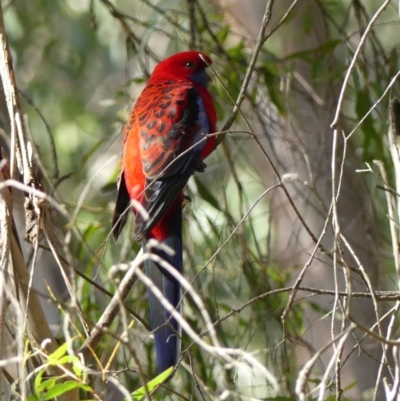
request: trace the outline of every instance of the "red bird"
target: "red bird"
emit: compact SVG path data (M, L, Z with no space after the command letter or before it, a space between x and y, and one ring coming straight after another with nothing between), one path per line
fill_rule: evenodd
M207 134L216 132L216 114L212 98L207 89L209 78L206 72L207 64L211 64L211 59L206 55L193 50L174 54L158 64L133 109L129 120L124 130L124 148L117 200L113 219L114 237L117 238L126 222L131 204L135 215L135 239L142 240L145 252L147 240L154 238L174 251L173 255L162 250L152 248L151 252L156 254L182 273L182 212L183 190L195 170L203 171L204 165L202 161L216 148L215 137L207 138ZM150 308L152 327L155 337L158 367L160 373L172 366L176 365L180 355L181 329L176 321L149 289ZM167 299L177 310L181 312L181 287L179 282L157 263L149 259L145 263L146 273Z

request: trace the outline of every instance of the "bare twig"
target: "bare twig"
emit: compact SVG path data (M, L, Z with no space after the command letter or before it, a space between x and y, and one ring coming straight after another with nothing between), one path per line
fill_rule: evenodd
M278 389L278 382L268 369L249 353L240 349L225 348L220 345L207 311L200 297L189 282L183 277L181 273L162 259L153 253L150 253L145 256L150 258L159 264L169 272L173 277L179 281L182 286L190 295L199 309L202 316L206 324L211 340L212 345L202 340L200 336L196 333L188 323L182 316L168 301L161 292L145 274L139 270L135 271L141 281L150 289L172 316L193 340L203 349L212 355L220 358L226 363L234 365L242 364L245 362L266 379L276 393ZM156 241L151 240L148 245L151 247L153 242L157 246Z
M135 275L136 270L141 268L143 261L143 253L141 249L135 259L130 265L130 266L113 297L94 328L91 332L90 336L80 348L79 353L82 353L84 359L86 362L104 335L105 332L110 326L117 315L122 304L128 295L130 290L137 279Z
M268 25L271 19L274 0L269 0L266 6L263 18L262 23L256 43L254 48L252 52L252 56L244 79L237 99L234 106L232 113L224 125L221 131L227 131L232 125L239 111L241 105L246 96L246 92L256 65L261 48L265 42L266 38L267 38L265 34ZM223 139L221 138L223 137L219 138L219 142Z
M368 36L372 29L375 22L383 11L384 11L391 1L392 0L386 0L378 9L370 20L363 34L357 47L345 76L339 96L338 103L335 115L333 120L331 124L331 128L337 128L337 124L339 119L346 89L359 55L365 43Z
M9 115L11 132L10 167L11 179L6 181L1 175L2 194L9 190L5 184L9 180L17 177L16 167L22 177L24 185L30 190L26 192L25 203L26 235L31 242L37 246L39 239L40 222L43 216L42 203L36 194L41 192L42 186L38 173L33 160L33 146L30 142L22 112L12 64L12 60L3 18L3 10L0 3L0 72ZM18 295L18 306L15 311L21 310L15 315L25 317L24 322L18 322L19 334L23 340L25 323L27 323L27 333L32 345L40 349L44 341L48 339L47 351L51 353L57 349L58 345L50 329L36 293L31 290L29 273L16 234L16 230L9 225L8 235L9 239L9 260L14 272L16 291ZM47 364L46 369L49 375L62 376L62 369L69 368ZM60 400L74 400L78 398L78 391L74 390L60 396ZM23 383L25 366L20 363L19 378ZM9 296L9 301L17 304L16 299ZM24 382L21 397L25 398ZM21 356L24 352L24 346L22 346ZM7 212L11 216L11 209Z
M345 331L340 333L333 339L316 352L314 356L309 360L301 370L298 376L296 383L296 387L295 391L300 401L304 401L308 398L305 390L309 376L312 368L323 353L337 341L339 342L337 349L341 349L344 345L344 343L348 337L355 329L355 325L350 325ZM335 360L333 356L331 360ZM319 386L314 389L317 390Z
M188 13L189 19L190 34L189 45L189 49L193 50L197 49L197 44L196 37L198 29L197 30L196 11L196 0L187 0Z
M10 162L11 178L16 178L15 161L16 157L17 166L22 177L24 184L36 189L41 189L41 182L37 179L38 175L33 164L32 157L32 145L29 141L23 116L20 104L19 96L13 69L11 54L5 29L2 9L0 4L0 50L0 72L9 115L11 130L11 145ZM41 214L40 202L30 193L25 201L26 229L26 236L32 242L38 241L39 229L39 221Z
M396 182L396 191L400 189L400 149L399 145L400 131L400 104L398 99L392 99L390 103L389 116L389 121L388 140L390 148L391 157L393 162ZM385 190L388 213L392 244L393 257L397 274L398 288L400 288L400 271L398 227L400 208L400 198L395 194ZM387 357L388 346L385 345L378 371L374 392L374 401L377 399L379 387L382 378L383 366L384 361ZM385 189L389 188L388 178L383 163L375 161L378 165L380 169L381 175L384 181ZM386 339L390 338L394 329L394 325L397 314L393 312L387 330ZM395 311L396 312L400 309L400 301L397 301ZM397 221L396 223L395 210L397 208ZM396 361L395 366L398 370L398 361ZM397 377L393 386L396 387ZM395 352L396 347L393 351Z

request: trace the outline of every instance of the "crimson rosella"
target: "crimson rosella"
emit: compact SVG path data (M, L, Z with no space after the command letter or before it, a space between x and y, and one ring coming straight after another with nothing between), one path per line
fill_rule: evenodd
M216 114L212 98L207 89L209 78L206 72L207 64L212 64L209 57L196 51L185 51L174 55L159 63L156 67L133 109L129 120L124 129L124 148L117 200L113 219L114 237L117 238L126 222L128 215L127 211L131 205L135 214L134 239L141 240L145 252L148 239L155 239L171 248L174 253L152 248L151 251L182 273L182 212L183 190L194 171L204 169L203 161L216 147L215 137L207 137L207 134L216 132ZM154 332L159 373L176 365L180 355L181 337L181 329L179 325L154 294L149 290L150 307L152 328ZM146 274L161 291L170 304L180 312L182 292L180 283L159 264L149 258L145 263Z

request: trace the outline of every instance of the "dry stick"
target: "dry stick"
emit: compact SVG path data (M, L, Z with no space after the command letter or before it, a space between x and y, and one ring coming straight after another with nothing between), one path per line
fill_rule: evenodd
M268 35L265 35L266 28L270 20L273 3L273 1L269 1L266 7L261 28L259 34L246 75L239 94L238 98L234 104L234 108L232 114L221 131L227 131L231 126L236 116L240 110L240 106L246 95L246 91L250 81L261 48L265 41L285 20L298 1L294 1L280 21L277 28ZM300 221L316 245L315 249L312 256L303 268L303 275L304 275L308 265L311 261L317 249L319 249L324 253L331 255L320 243L324 234L329 219L328 215L324 230L318 240L307 225L294 203L286 187L282 181L281 177L272 161L253 132L248 132L254 139L273 170L285 195ZM284 311L281 318L284 324L286 316L290 309L295 297L296 291L302 280L298 279ZM224 136L222 135L217 139L217 143L221 142ZM211 262L212 258L211 257L205 265ZM215 257L216 253L212 256Z
M30 157L28 137L22 115L9 46L4 24L2 7L0 3L0 72L10 120L12 146L10 158L10 172L12 179L15 175L15 155L25 185L34 188L39 188L40 184L35 179L32 164ZM53 353L58 347L49 327L38 298L34 291L30 292L28 287L29 279L28 271L17 239L14 235L14 231L10 230L10 253L21 304L20 307L25 308L28 321L28 335L32 342L39 346L44 340L49 339L48 351ZM25 202L26 221L33 224L35 228L33 239L37 240L40 209L37 199L30 193ZM78 391L74 390L58 398L62 400L77 400L79 396ZM51 375L60 375L60 368L56 366L46 366L47 372ZM19 325L20 330L25 325Z
M338 131L336 128L334 131L331 162L332 182L332 199L331 203L332 219L332 224L334 232L333 268L335 293L334 304L332 310L333 311L331 321L331 335L333 339L335 335L334 327L335 327L336 308L339 303L339 297L337 294L339 290L338 279L338 260L337 262L338 250L341 257L340 258L343 262L343 255L339 240L340 236L340 227L337 209L337 202L339 197L343 174L343 170L347 147L347 143L345 140L339 173L339 178L337 183L336 159L337 159L336 153L338 150L337 143L338 135ZM341 353L336 348L335 343L332 343L334 354L339 356L336 365L335 377L337 398L340 398L341 389L340 388L340 359ZM351 277L346 265L345 267L344 274L348 296L346 300L346 308L345 315L349 313L350 307L352 290L351 283ZM342 333L344 326L344 320L341 327ZM325 385L325 380L320 383ZM327 376L323 376L327 381Z
M347 238L341 231L336 207L340 194L340 190L342 182L348 137L344 137L344 145L342 161L340 167L338 183L336 189L336 162L335 164L337 147L337 130L334 130L333 150L332 161L332 188L333 220L334 224L333 225L335 233L335 249L337 244L339 250L342 254L339 238L343 242L358 266L358 272L363 281L364 284L371 294L371 299L374 306L374 310L378 324L379 335L382 336L382 331L379 322L380 321L378 308L374 290L371 282L362 264L353 248ZM351 279L348 266L344 263L345 269L346 267L345 274L346 284L349 295L345 313L348 317L350 314L350 302L352 298L351 295L352 290L351 287ZM333 254L336 255L336 250Z
M385 397L386 401L394 401L398 400L399 389L400 385L400 370L399 365L400 355L398 351L398 347L394 345L393 350L393 358L395 366L394 380L392 385L388 384L387 380L385 377L383 380L385 394L386 398Z
M52 178L56 181L59 177L58 158L54 137L52 131L43 114L40 109L36 106L30 97L20 90L18 91L26 101L33 107L35 111L39 116L45 126L48 135L50 147L50 152L52 160L53 170Z
M17 368L11 370L12 374L2 369L1 373L11 386L18 378L19 382L18 391L21 398L25 400L27 393L27 377L25 367L25 330L22 329L26 324L24 309L25 304L21 299L20 291L17 285L13 263L12 248L16 243L10 239L16 235L16 231L12 219L12 214L13 194L10 188L3 187L0 191L0 215L1 263L0 267L1 275L1 295L2 299L1 312L1 345L4 346L4 333L6 310L7 303L9 305L14 319L10 326L18 330L12 332L14 337L15 345L17 356L11 356L6 359L2 347L2 355L1 359L5 362L5 367L8 363L13 364L17 364ZM8 176L8 170L3 172L0 168L0 183L5 179L4 175ZM32 357L32 363L37 365L36 357ZM20 251L19 243L17 243L17 252Z
M370 329L373 330L377 325L382 323L383 322L390 316L391 316L396 313L397 309L397 302L396 305L381 316L379 322L375 322L371 327ZM368 335L368 333L364 333L361 339L356 342L350 352L348 352L341 366L342 368L349 359L353 352L358 348L361 343Z
M189 48L190 50L194 50L197 48L196 39L196 33L198 29L197 25L196 16L196 10L195 5L196 7L196 1L194 0L187 0L188 13L189 17L189 27L190 31Z
M72 304L76 311L78 315L80 321L85 332L86 336L89 336L90 329L87 321L85 317L77 296L76 291L73 291L73 287L71 282L62 264L55 246L53 242L53 238L52 237L46 228L44 228L44 233L50 249L56 262L59 267L60 272L71 298Z
M272 190L281 186L277 184L275 185L270 187L263 191L248 210L243 216L236 226L232 231L228 237L217 249L214 253L205 264L206 266L217 256L220 251L231 239L242 224L247 218L256 205L260 202L262 198Z
M381 336L373 331L367 327L359 323L353 318L350 316L348 316L348 321L356 325L358 329L362 331L369 336L375 340L383 344L385 344L393 346L400 346L400 339L398 340L391 340Z
M332 209L332 217L335 234L333 267L335 286L335 296L333 308L332 307L331 331L332 339L335 335L335 313L338 303L345 315L349 315L352 298L352 283L350 270L343 255L343 251L339 239L340 229L338 216L337 213L337 204L343 179L344 165L346 159L347 147L347 139L344 140L343 150L339 173L339 178L336 188L336 163L335 165L337 148L336 144L337 138L337 130L335 130L334 137L333 153L331 162L332 174L332 201L331 205ZM337 277L338 269L337 253L336 248L338 248L338 250L344 271L345 286L348 296L345 301L345 310L343 310L343 306L339 299L338 292L339 292L338 275ZM339 401L343 391L341 388L341 371L340 367L341 363L341 357L343 353L343 347L337 353L335 376L336 392L336 399ZM344 332L346 321L344 318L341 325L341 332ZM333 348L335 352L337 351L334 343Z
M0 191L5 188L10 187L14 188L23 192L29 193L30 195L34 196L39 199L45 200L61 214L65 217L69 218L69 216L66 212L65 208L49 195L45 193L40 190L33 188L20 182L16 180L11 179L7 179L0 182Z
M395 98L390 102L388 139L392 161L394 165L395 178L396 182L396 191L400 190L400 102ZM398 215L397 224L399 220L400 207L399 202L400 198L385 190L388 209L388 217L391 234L393 255L398 281L398 286L400 289L400 270L399 251L398 226L396 225L396 221L394 209L394 205L396 205ZM385 345L378 371L374 392L373 401L377 400L378 388L381 381L384 363L388 347L389 346ZM397 312L400 308L400 301L397 301L395 311L392 315L387 330L386 339L389 339L392 333ZM384 168L383 163L379 162L382 177L384 181L385 188L389 188L388 182Z
M400 196L398 191L400 190L400 101L395 97L390 103L389 122L389 126L388 139L390 148L391 156L394 165L396 184L396 190L397 202L395 202L397 206L397 221L400 222L400 203L399 205ZM396 248L393 248L393 252L397 251L394 256L396 271L400 278L399 244L396 241ZM395 221L394 216L392 221ZM395 231L397 234L397 227Z
M155 254L147 253L145 257L150 257L153 261L159 264L171 275L180 282L181 286L188 292L199 309L209 331L212 345L202 340L189 324L175 308L168 301L161 292L145 274L139 270L135 270L138 277L160 301L164 307L178 323L187 334L203 349L212 355L217 356L224 360L228 365L243 363L240 361L245 361L259 374L264 376L275 392L278 390L278 384L275 378L266 367L262 365L259 361L248 352L238 349L226 348L220 346L209 315L201 299L188 280L181 275L176 269ZM152 239L149 243L150 247L158 242ZM236 357L239 361L233 358Z
M362 124L377 106L387 95L391 89L398 81L398 79L400 75L400 71L398 71L392 78L390 82L386 87L384 91L380 97L370 108L365 114L362 118L352 130L346 137L346 139L350 138L354 133Z
M333 134L333 144L331 168L332 168L332 201L333 211L332 215L333 223L333 227L335 235L334 240L334 261L335 283L335 289L337 290L336 282L337 262L337 257L336 253L337 247L340 247L339 239L341 238L345 243L349 251L352 253L354 258L356 256L352 249L352 248L341 233L338 216L337 205L342 179L341 175L336 188L336 161L337 143L338 131L337 126L342 106L344 99L344 95L347 88L350 77L357 61L359 55L376 20L390 2L390 0L386 0L381 6L370 21L358 45L346 74L339 97L335 115L331 126L334 130ZM360 268L360 270L368 284L368 288L371 292L378 323L379 321L379 314L377 309L377 305L373 290L368 278L361 264L356 258ZM351 293L351 280L346 280L347 287L350 295ZM350 308L350 302L347 302L346 309L346 315L349 316ZM340 175L343 174L343 168L345 153L344 153L340 170ZM339 297L335 296L335 305L337 302ZM381 335L381 329L379 324L378 327L379 332ZM347 141L345 137L345 146ZM332 326L333 324L333 315L332 317ZM347 299L350 301L351 297Z
M332 208L332 204L328 214L324 228L318 240L307 224L294 203L279 172L257 137L252 131L241 131L251 136L258 146L265 158L266 158L279 182L272 188L278 187L282 188L291 206L302 225L310 237L316 245L316 248L326 255L333 259L334 257L331 252L330 252L320 243L326 229L330 216ZM301 282L301 280L297 280L294 287L290 287L294 294L291 294L286 308L282 315L281 319L284 320L294 300L295 293ZM347 268L359 274L364 283L368 286L365 282L364 278L356 268L348 267L344 263L336 262ZM216 257L218 252L216 251L211 258L204 264L204 267L211 263L212 259ZM229 131L222 131L213 135L219 135L231 132ZM218 249L218 251L228 242L226 240ZM310 259L303 268L304 269L310 263ZM315 249L311 255L315 256Z
M12 60L3 18L3 11L0 3L0 72L10 121L11 135L10 174L11 178L15 178L16 174L15 167L15 156L17 160L17 166L25 184L38 189L41 185L35 177L34 170L31 159L32 155L32 147L29 141L27 132L20 105L19 96L12 64ZM33 242L38 239L40 208L37 199L29 194L25 201L26 236Z
M116 292L91 333L89 338L87 339L78 352L82 353L85 363L88 359L102 338L105 330L109 327L118 313L128 295L130 290L137 279L135 274L137 269L142 268L143 262L143 251L141 249L127 271Z
M329 378L329 374L334 364L337 366L340 362L340 355L342 354L347 338L352 332L350 325L349 331L344 330L339 334L343 334L343 336L339 342L337 346L333 346L334 352L326 368L320 383L317 387L319 387L319 394L318 401L323 401L326 388L325 384ZM337 389L338 387L336 399L340 399L340 395L343 390L340 389L340 379L338 380Z
M379 16L385 9L389 4L392 0L386 0L376 12L368 24L360 40L360 42L354 54L351 62L346 74L341 90L339 97L335 115L332 123L330 128L336 128L339 118L343 102L346 89L359 55L372 28L375 22Z
M342 332L333 339L319 350L316 353L305 365L301 370L297 379L295 387L295 391L300 401L306 401L307 399L305 390L308 380L308 378L311 373L312 368L316 362L320 357L332 344L338 340L340 340L339 342L338 349L341 349L345 341L350 334L354 331L355 325L350 325L346 331Z
M269 35L264 35L266 27L270 19L273 2L269 2L266 7L262 25L255 48L253 52L252 58L246 73L246 75L237 100L234 104L233 113L223 127L222 132L228 132L238 112L240 112L240 106L245 97L246 91L260 51L261 47L265 41L277 28L272 31ZM316 245L316 248L333 259L335 257L321 245L321 241L326 229L330 217L330 213L328 214L324 229L318 240L304 220L294 203L277 169L254 133L250 131L248 134L251 135L259 147L261 151L266 158L279 182L279 184L302 225L305 229ZM296 289L301 284L301 279L296 281L296 285L293 289L293 293L290 295L289 300L281 318L284 324L286 316L289 311L294 300ZM291 6L282 18L278 24L278 28L283 23L298 1L294 1ZM312 258L315 254L316 250L314 250L313 255L303 268L303 275L304 275L308 265L312 260ZM219 144L223 139L224 135L220 135L220 138L216 139ZM212 258L210 258L205 265L206 266L211 262ZM211 70L213 70L211 66L209 66ZM214 253L213 257L217 255ZM248 126L249 125L245 119Z
M281 317L282 322L284 324L286 316L290 309L296 294L296 289L300 284L305 273L308 267L311 263L316 253L317 249L334 260L334 256L320 244L325 233L330 219L331 208L326 219L324 228L321 233L318 240L315 236L304 220L303 217L295 205L278 171L278 170L265 150L257 137L251 130L250 125L244 115L243 116L238 105L234 101L235 107L242 116L250 130L245 132L247 134L251 136L258 146L264 156L267 160L279 182L277 186L281 187L284 192L287 199L300 222L316 245L316 246L311 256L304 266L301 273L298 278L294 287L293 288L293 292L290 296L286 307ZM229 94L224 84L219 77L214 71L210 65L209 67L214 73L228 94ZM231 131L224 131L224 130L216 134L222 138ZM204 268L205 268L217 254L217 252L205 263ZM217 139L217 143L221 142L223 139ZM219 246L218 251L223 247ZM223 245L224 245L228 242L226 241ZM224 125L227 126L228 123Z
M56 201L54 198L40 190L35 189L29 186L25 185L18 181L10 179L4 181L0 181L0 191L6 188L14 188L21 191L32 194L36 197L49 203L51 207L55 209L69 221L73 221L76 217L71 217L67 212L64 206ZM86 280L90 282L90 279L75 269L76 273L78 274ZM57 252L57 257L65 263L68 264ZM53 251L49 248L44 248L50 251ZM144 321L139 319L143 325ZM92 280L91 284L96 285ZM79 237L79 231L76 231ZM111 297L112 295L106 294ZM103 291L105 289L100 289ZM132 311L129 312L132 313Z
M294 8L298 2L298 0L294 0L290 6L282 17L279 21L277 25L266 35L265 36L265 40L266 40L281 27L288 17L291 12Z
M14 268L14 272L21 290L19 294L21 298L25 298L25 305L27 305L28 327L36 343L35 345L39 347L42 342L47 339L52 340L48 347L50 352L54 352L58 347L57 343L54 338L48 324L35 291L29 291L28 284L30 280L28 271L16 238L12 234L10 242L11 252ZM28 319L34 315L36 319ZM29 293L29 301L27 298Z
M262 46L265 42L266 38L265 32L268 25L270 21L272 14L272 8L275 0L269 0L266 6L263 18L262 24L252 55L249 65L247 69L245 77L231 115L228 119L223 128L222 131L227 131L232 125L239 111L241 105L246 96L246 92L249 84ZM218 143L222 140L222 136L221 139L217 139Z
M21 358L21 362L17 363L16 374L16 378L19 382L19 394L22 400L26 398L28 385L27 380L28 375L25 366L26 361L24 361L26 356L25 351L25 337L26 333L19 329L25 326L24 316L25 318L24 308L26 304L17 283L18 278L15 273L15 259L13 254L14 248L16 253L20 252L20 248L14 239L14 230L11 230L11 232L7 234L10 248L9 253L9 264L8 268L10 272L13 271L13 276L12 287L5 287L9 304L13 313L13 317L14 331L12 332L15 337L17 357ZM37 342L32 341L33 344L37 345ZM46 371L50 374L50 369ZM11 215L10 211L7 212Z
M108 0L100 0L101 3L107 8L111 15L119 21L121 25L122 29L125 34L127 38L133 46L135 51L142 46L142 40L135 34L126 21L127 17L122 13ZM159 60L157 56L147 45L144 48L144 52L148 55L155 60ZM140 56L138 60L140 66L147 77L149 76L146 66L144 62ZM178 25L173 21L168 19L165 12L159 9L161 15L175 26ZM155 8L155 6L152 7Z
M296 293L299 288L303 278L308 268L311 264L313 260L318 249L320 250L324 249L321 243L323 237L326 233L332 208L330 208L328 215L325 221L324 226L318 239L311 232L305 222L302 218L300 220L315 243L315 246L308 260L307 260L297 278L290 295L285 308L281 316L281 320L283 325L285 324L286 317L290 310L295 298ZM281 186L288 198L289 202L292 202L291 198L287 191L285 185ZM291 203L293 209L298 216L300 215L299 211L295 208L294 204Z
M270 296L272 296L287 292L291 292L295 289L298 291L302 291L312 293L308 296L318 295L335 296L337 295L344 298L348 298L348 292L341 291L340 293L333 290L326 290L318 288L306 287L299 286L298 288L292 287L286 287L269 291L251 299L239 307L233 309L228 313L213 323L213 327L214 327L223 322L235 314L241 313L245 309L255 303ZM376 291L375 294L377 301L400 301L400 291ZM371 299L371 293L367 292L355 292L351 294L352 298L364 298ZM209 332L206 328L200 335L200 337L204 337ZM187 352L194 344L194 342L188 346L184 352ZM386 315L382 317L387 317Z
M43 341L50 340L46 346L47 353L51 353L57 350L58 344L53 335L49 327L38 297L35 291L29 291L29 275L18 242L11 231L10 244L12 263L15 276L19 291L19 301L23 308L27 307L25 314L28 318L27 332L30 339L34 346L40 348ZM52 376L60 376L64 372L57 366L47 364L46 369L47 373ZM73 391L61 397L65 400L72 400L77 399L78 394ZM46 357L42 361L46 363Z
M106 289L100 284L95 281L76 268L74 268L75 273L89 284L107 296L107 297L112 298L114 294ZM138 321L146 330L150 332L151 328L147 321L145 321L139 314L133 311L125 302L124 307L130 315ZM63 266L67 263L58 253L57 256Z
M347 143L350 137L343 134L344 141L343 152L336 186L337 173L336 172L336 159L338 130L334 129L331 164L332 178L332 213L333 225L335 233L335 250L337 244L339 253L343 255L339 239L341 238L356 262L358 267L357 273L366 287L371 292L371 296L375 309L379 333L381 334L381 330L379 322L379 314L371 283L362 265L347 239L343 234L340 229L338 214L336 206L338 201L343 180L344 168L347 150ZM340 263L336 257L336 249L334 252L334 268L338 263L345 268L345 273L344 277L348 294L349 294L345 312L347 317L350 313L350 302L352 298L351 293L352 295L350 270L353 270L345 261L342 256Z
M113 297L113 294L102 286L102 285L98 283L76 268L74 268L75 274L82 278L82 279L108 297L111 298ZM67 269L68 263L65 258L62 257L57 251L53 245L54 252L50 247L41 246L41 248L54 253L57 262L60 268ZM132 317L134 317L147 331L151 331L151 328L147 322L126 304L124 304L124 307ZM42 298L46 298L46 295L37 291L36 291Z
M200 388L200 383L202 387L202 390L206 392L208 397L210 400L215 399L221 399L221 397L219 397L215 394L211 394L211 389L207 384L202 381L200 377L196 373L193 368L193 366L186 363L182 361L181 366L185 369L186 369L189 374L193 376L193 379L196 383L198 390L200 393L204 401L205 401L205 399Z
M1 240L0 253L0 360L5 360L5 355L4 348L5 342L4 337L5 333L7 301L6 290L6 286L10 286L9 277L9 270L11 266L10 259L10 246L8 233L11 233L11 216L8 214L12 207L12 202L11 191L5 187L0 193L0 236ZM2 390L3 380L0 379L0 394L3 394ZM3 366L0 369L0 378L3 378ZM2 171L0 167L0 175L2 179L3 177ZM22 361L18 361L19 364Z

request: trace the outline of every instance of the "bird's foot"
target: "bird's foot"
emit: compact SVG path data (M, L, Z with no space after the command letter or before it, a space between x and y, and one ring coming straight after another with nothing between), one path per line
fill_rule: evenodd
M207 167L206 162L205 164L202 160L201 163L200 161L196 168L196 171L200 172L204 172L206 167Z
M183 195L182 205L182 209L183 208L190 203L192 199L191 198L191 197L187 195Z

